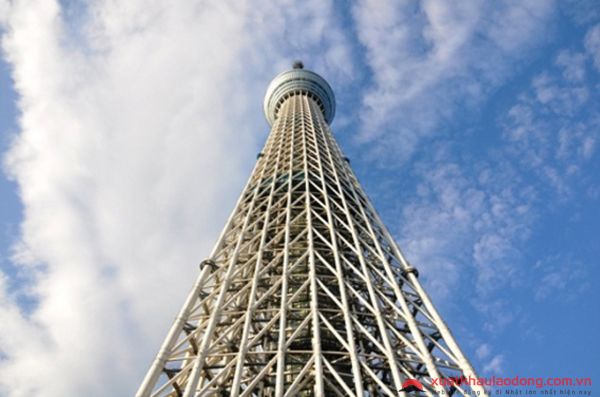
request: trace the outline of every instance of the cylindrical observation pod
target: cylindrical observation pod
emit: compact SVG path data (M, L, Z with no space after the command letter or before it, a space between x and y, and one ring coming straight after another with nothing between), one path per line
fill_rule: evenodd
M274 78L269 85L264 100L264 110L265 116L271 126L277 118L279 109L286 99L296 94L304 94L314 98L323 112L324 117L328 124L331 124L335 114L335 97L333 91L328 83L319 75L311 71L303 69L302 62L295 62L292 70L285 71Z

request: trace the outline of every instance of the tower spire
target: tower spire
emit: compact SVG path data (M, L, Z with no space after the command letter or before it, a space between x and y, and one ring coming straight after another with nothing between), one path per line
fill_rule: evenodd
M209 258L202 262L198 278L137 393L137 397L160 396L372 396L405 396L409 388L423 388L423 394L487 395L481 385L442 387L438 379L452 377L475 377L474 371L420 283L417 270L408 263L368 199L329 128L335 114L335 99L332 89L323 78L296 62L293 69L280 74L269 85L264 102L264 113L271 126L271 133L235 208Z

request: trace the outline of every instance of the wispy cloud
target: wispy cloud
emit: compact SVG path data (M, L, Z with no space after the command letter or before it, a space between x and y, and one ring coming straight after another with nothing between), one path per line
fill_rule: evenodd
M561 301L565 303L571 302L591 288L591 283L585 267L576 260L560 255L555 254L537 261L534 267L538 276L535 281L535 285L534 296L537 301Z
M502 373L503 372L503 368L504 358L502 355L496 355L485 365L483 369L484 373L489 374L497 375Z
M515 176L510 167L500 168L483 163L475 166L475 173L467 172L457 163L446 162L437 164L434 169L423 169L415 176L421 180L416 189L418 194L403 209L403 215L399 234L404 237L401 242L409 257L422 267L431 291L443 298L460 286L475 289L479 297L490 294L514 280L518 268L513 267L514 260L520 256L520 246L529 234L532 220L531 205L535 199L534 191L515 185L511 186L508 181L515 182Z
M473 108L505 79L508 71L515 67L516 58L523 55L523 51L542 37L547 22L554 12L553 1L515 1L499 3L487 3L466 1L450 3L427 1L417 3L369 1L359 1L353 9L359 39L365 48L367 63L373 73L371 86L363 96L363 108L360 115L361 125L360 140L372 143L372 158L383 159L382 164L402 164L416 150L422 139L438 132L465 108ZM391 155L396 161L387 162Z
M563 198L573 194L573 187L580 187L580 181L590 184L586 176L586 164L590 162L596 151L596 146L599 138L600 114L595 106L589 106L598 101L598 93L589 89L592 80L587 72L591 57L590 53L562 50L555 58L554 65L534 77L528 90L521 94L516 104L510 108L504 121L504 138L511 153L524 169L534 173L546 185ZM590 35L597 28L591 28L586 37L586 44Z
M585 37L585 47L587 52L592 58L595 66L598 71L600 71L600 24L597 24L588 31Z
M402 208L397 231L408 257L421 267L430 291L441 301L458 288L476 291L470 303L486 318L484 328L495 335L513 321L519 320L523 313L518 305L507 303L507 291L523 286L524 279L537 272L524 254L529 237L539 226L538 221L563 203L575 199L574 192L593 195L598 181L590 164L597 162L598 123L600 118L597 110L598 94L588 89L594 77L590 76L591 53L571 49L557 51L552 64L532 77L529 85L514 98L515 103L500 118L499 143L489 148L479 157L461 152L452 140L438 138L408 171L415 182L414 194ZM575 290L585 289L585 279L569 265L570 275L563 274L561 269L547 270L537 278L536 298L543 301L552 287L560 290L570 282ZM583 50L584 42L577 47Z

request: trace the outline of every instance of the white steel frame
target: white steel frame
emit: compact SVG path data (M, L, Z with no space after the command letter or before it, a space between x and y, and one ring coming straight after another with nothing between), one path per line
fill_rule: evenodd
M325 117L323 92L331 90L328 85L320 90L304 89L296 84L282 95L270 119L274 120L271 133L248 182L209 259L202 263L199 276L137 393L136 397L181 396L403 396L402 383L415 377L424 385L423 395L469 395L474 391L485 397L486 391L480 386L447 388L432 385L432 378L476 377L473 369L418 280L418 273L406 260L371 204L332 135Z

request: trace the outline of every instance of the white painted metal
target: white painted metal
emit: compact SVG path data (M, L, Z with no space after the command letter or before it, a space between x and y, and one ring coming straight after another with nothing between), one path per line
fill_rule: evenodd
M311 71L297 68L283 72L274 78L267 89L263 105L264 114L271 125L278 117L279 110L284 101L292 94L302 92L312 94L317 102L326 121L330 124L335 115L335 97L333 91L327 82L321 76Z
M432 379L462 376L475 377L473 369L418 280L416 272L408 263L365 194L329 129L335 110L334 93L324 79L312 72L296 69L277 76L270 86L265 101L266 116L274 126L251 177L213 251L137 393L136 397L191 396L403 396L402 383L407 379L419 379L424 386L424 395L469 395L474 391L486 396L484 388L432 386Z

